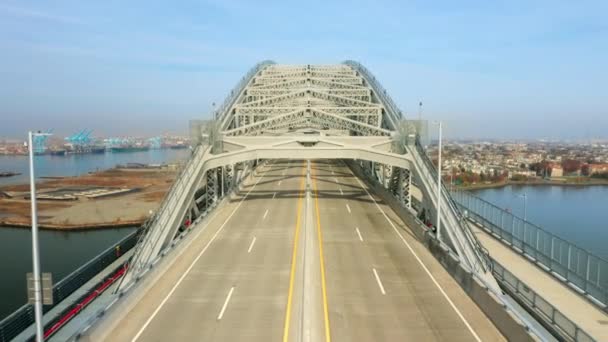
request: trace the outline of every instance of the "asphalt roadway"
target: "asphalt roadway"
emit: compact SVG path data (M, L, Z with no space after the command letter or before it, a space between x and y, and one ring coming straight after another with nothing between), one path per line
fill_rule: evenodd
M388 206L375 196L339 161L311 161L310 181L306 180L306 161L280 160L264 165L236 197L217 209L212 218L193 229L192 241L169 269L106 337L108 341L430 341L505 341L497 329L425 248L410 233Z

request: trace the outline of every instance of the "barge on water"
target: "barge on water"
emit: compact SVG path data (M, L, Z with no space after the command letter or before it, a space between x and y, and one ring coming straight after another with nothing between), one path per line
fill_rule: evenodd
M115 153L132 152L146 151L150 149L150 147L148 146L122 146L118 147L112 147L110 148L111 152Z
M15 172L0 172L0 177L10 177L14 176L21 175L21 173Z

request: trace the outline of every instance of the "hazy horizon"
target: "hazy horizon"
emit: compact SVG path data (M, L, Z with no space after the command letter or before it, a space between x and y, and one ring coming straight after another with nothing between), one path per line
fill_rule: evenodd
M208 118L212 102L220 103L242 76L257 62L268 59L287 64L339 63L347 59L359 60L376 76L409 119L418 119L418 102L423 101L423 118L444 121L446 138L541 139L562 140L608 138L608 108L605 85L608 74L608 24L605 19L608 3L597 1L579 3L544 1L466 2L374 2L350 1L346 4L311 1L305 3L267 2L263 4L234 1L189 1L166 5L141 1L127 3L111 1L100 3L57 1L51 4L31 1L5 1L0 4L0 41L3 53L0 57L0 137L22 138L29 129L52 129L59 134L68 135L85 128L94 129L97 135L146 135L167 132L187 134L189 119Z

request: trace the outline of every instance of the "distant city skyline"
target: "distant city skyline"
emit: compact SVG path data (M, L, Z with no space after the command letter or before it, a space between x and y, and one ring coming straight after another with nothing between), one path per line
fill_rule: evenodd
M21 138L28 129L52 129L59 134L68 135L85 128L93 129L97 135L152 135L167 131L188 134L188 120L209 118L213 102L220 103L242 76L258 61L272 59L279 63L338 63L347 59L359 60L379 79L409 119L418 118L418 102L423 101L423 118L443 121L447 138L470 138L578 140L608 138L608 106L606 89L608 50L608 3L600 1L571 2L561 1L438 2L414 1L403 2L352 1L341 3L313 1L304 2L188 1L164 5L142 1L125 2L111 1L97 3L63 0L51 3L8 0L0 4L0 137Z

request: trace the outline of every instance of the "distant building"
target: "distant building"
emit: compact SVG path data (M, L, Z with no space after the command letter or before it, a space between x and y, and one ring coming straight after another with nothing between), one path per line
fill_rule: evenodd
M564 174L562 166L554 165L551 170L551 177L563 177Z
M592 175L595 174L608 172L608 163L604 163L600 164L589 164L587 165L588 175Z
M509 178L518 177L516 176L531 178L536 177L536 173L535 171L527 170L516 169L508 171L508 174Z

